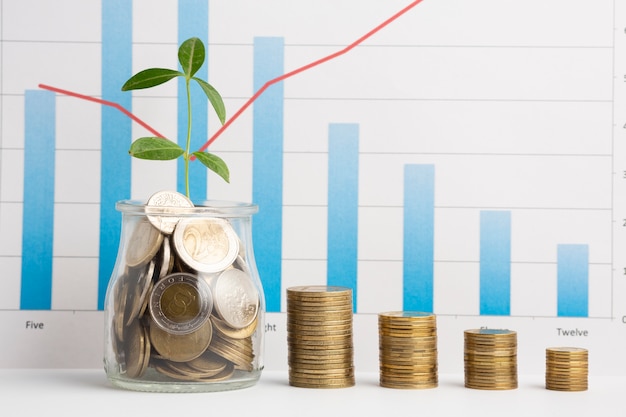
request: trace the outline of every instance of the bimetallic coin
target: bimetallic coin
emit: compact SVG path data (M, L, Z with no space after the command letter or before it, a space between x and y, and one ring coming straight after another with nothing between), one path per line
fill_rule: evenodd
M231 327L235 329L242 329L251 325L256 319L258 312L260 299L259 292L251 278L248 274L241 270L234 268L229 268L222 273L215 281L214 286L214 305L219 317Z
M239 240L229 221L219 218L186 218L180 220L173 234L174 246L181 259L189 266L200 272L216 272L224 270L232 264L238 256L239 248Z
M169 216L176 214L176 210L182 207L188 208L194 206L192 202L185 195L172 191L161 191L154 194L148 199L145 210L151 223L164 234L171 234L174 230L180 218L175 216ZM157 208L158 213L163 215L149 215L152 208Z
M137 267L145 264L154 258L160 247L164 236L144 218L140 218L135 224L128 242L128 246L126 253L126 264L130 267Z
M166 332L179 335L186 334L196 331L208 321L213 307L213 299L210 287L204 281L189 273L175 273L167 276L156 283L150 295L150 312L155 324Z

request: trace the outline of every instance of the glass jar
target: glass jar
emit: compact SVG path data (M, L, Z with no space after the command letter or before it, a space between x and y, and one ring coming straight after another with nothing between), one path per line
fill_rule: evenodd
M105 338L104 365L107 376L113 385L131 390L154 392L195 392L218 391L249 387L257 382L263 369L265 304L263 290L254 259L250 221L259 208L252 204L209 201L190 207L154 206L127 200L116 203L116 209L123 214L119 250L105 299Z

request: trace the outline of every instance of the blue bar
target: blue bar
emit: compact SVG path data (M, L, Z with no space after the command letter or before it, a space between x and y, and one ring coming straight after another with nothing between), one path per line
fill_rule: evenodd
M510 303L511 273L510 269L511 257L511 213L507 211L481 211L480 216L480 315L510 315Z
M185 0L178 2L178 45L182 44L187 38L196 37L201 39L205 46L206 57L204 65L199 69L195 76L208 82L208 28L209 2L205 0ZM208 118L209 106L207 97L196 82L192 81L190 86L192 114L192 132L190 153L198 150L208 139ZM196 201L206 200L207 196L207 168L196 160L189 163L189 197ZM187 101L185 81L181 76L178 80L178 144L184 148L186 144L187 132ZM181 157L178 162L177 188L179 192L186 193L184 167L184 162Z
M281 299L282 245L283 166L283 140L284 88L283 83L279 82L270 86L254 103L253 108L253 202L259 206L259 211L254 220L253 237L255 244L255 258L266 296L266 307L268 312L279 312ZM283 74L284 60L284 39L280 38L254 38L254 74L253 87L255 92L262 88L265 83Z
M582 244L559 244L557 248L557 312L559 317L588 317L589 291L589 250L588 245Z
M435 170L433 165L410 164L404 166L404 202L403 261L403 309L409 311L433 312L434 258L434 220Z
M102 106L101 135L102 146L101 159L100 237L99 258L98 309L104 309L104 299L109 280L114 267L118 249L121 226L121 216L115 209L115 201L131 198L131 162L128 152L132 139L131 119L118 110L107 106ZM132 97L130 93L121 91L121 86L132 74L132 0L102 0L102 98L117 103L131 111Z
M51 308L52 291L54 201L55 165L55 94L47 91L25 91L25 125L23 223L20 308L26 310L46 310Z
M328 210L327 281L328 285L352 288L353 296L353 309L357 310L357 294L358 198L359 152L359 124L330 124L329 129L328 179Z

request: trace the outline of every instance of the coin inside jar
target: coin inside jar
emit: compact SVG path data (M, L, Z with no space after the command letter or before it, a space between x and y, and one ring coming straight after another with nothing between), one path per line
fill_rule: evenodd
M192 332L184 334L173 334L164 330L158 326L154 326L154 322L150 324L149 334L152 345L162 358L168 360L175 362L186 362L197 358L205 352L211 342L212 336L212 325L211 321L206 321L198 328Z
M226 270L215 279L214 284L214 304L217 312L221 319L234 329L242 329L252 324L257 317L259 305L259 293L249 275L245 272L235 268L231 268Z
M163 238L163 236L151 223L144 219L140 219L135 224L129 242L129 246L126 255L126 264L130 267L135 267L143 265L152 260L160 248Z
M194 206L191 200L184 195L173 191L161 191L152 195L148 200L146 206L146 212L157 211L163 215L148 215L148 218L151 223L164 234L171 234L180 218L172 216L179 208L184 207L188 208Z
M239 239L228 221L220 218L186 218L180 220L173 234L173 241L176 251L182 260L189 266L198 271L207 272L216 272L224 270L234 262L239 252Z
M150 313L155 323L166 332L174 334L187 334L195 331L203 325L209 318L213 305L213 299L211 290L204 280L188 273L174 273L163 278L155 284L150 296Z

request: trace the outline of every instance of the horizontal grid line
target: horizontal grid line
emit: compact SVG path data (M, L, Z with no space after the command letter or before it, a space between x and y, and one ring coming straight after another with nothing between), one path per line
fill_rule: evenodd
M511 157L549 157L598 158L611 158L614 156L609 153L587 153L583 154L571 153L519 153L493 152L424 152L418 151L414 152L398 151L358 151L359 155L387 156L400 155L418 156L422 155L433 156L487 156L500 157L504 156ZM328 155L329 151L296 151L284 150L282 154L297 155ZM101 152L101 149L67 148L58 148L56 152ZM216 150L215 153L230 154L253 154L252 150ZM5 147L0 150L15 151L24 151L24 147Z
M367 43L361 44L356 47L364 49L385 48L417 48L432 49L436 48L455 49L556 49L611 50L615 48L613 44L599 45L567 45L509 44L397 44L377 43L370 41ZM2 38L0 43L5 44L43 44L47 45L51 44L66 45L93 45L98 46L102 45L102 41L72 40L28 39L12 39ZM300 47L307 48L341 48L346 46L346 44L329 43L324 44L320 43L285 43L284 48L296 48ZM254 47L253 43L229 42L212 42L208 41L207 47ZM170 42L161 42L133 41L131 45L165 46L168 47L174 46L178 46L178 40Z
M611 104L615 101L612 96L604 99L589 99L531 98L483 98L461 97L457 98L451 97L313 97L285 96L284 101L358 101L363 102L367 101L376 102L482 102L505 103L571 103L594 104ZM177 100L179 96L171 95L143 95L140 93L133 93L133 99L146 100L154 100L158 99L169 100ZM249 96L231 96L223 95L223 100L248 100ZM17 93L3 92L0 97L23 97L25 93ZM84 93L95 98L101 98L101 95ZM75 99L62 95L57 95L60 98Z

